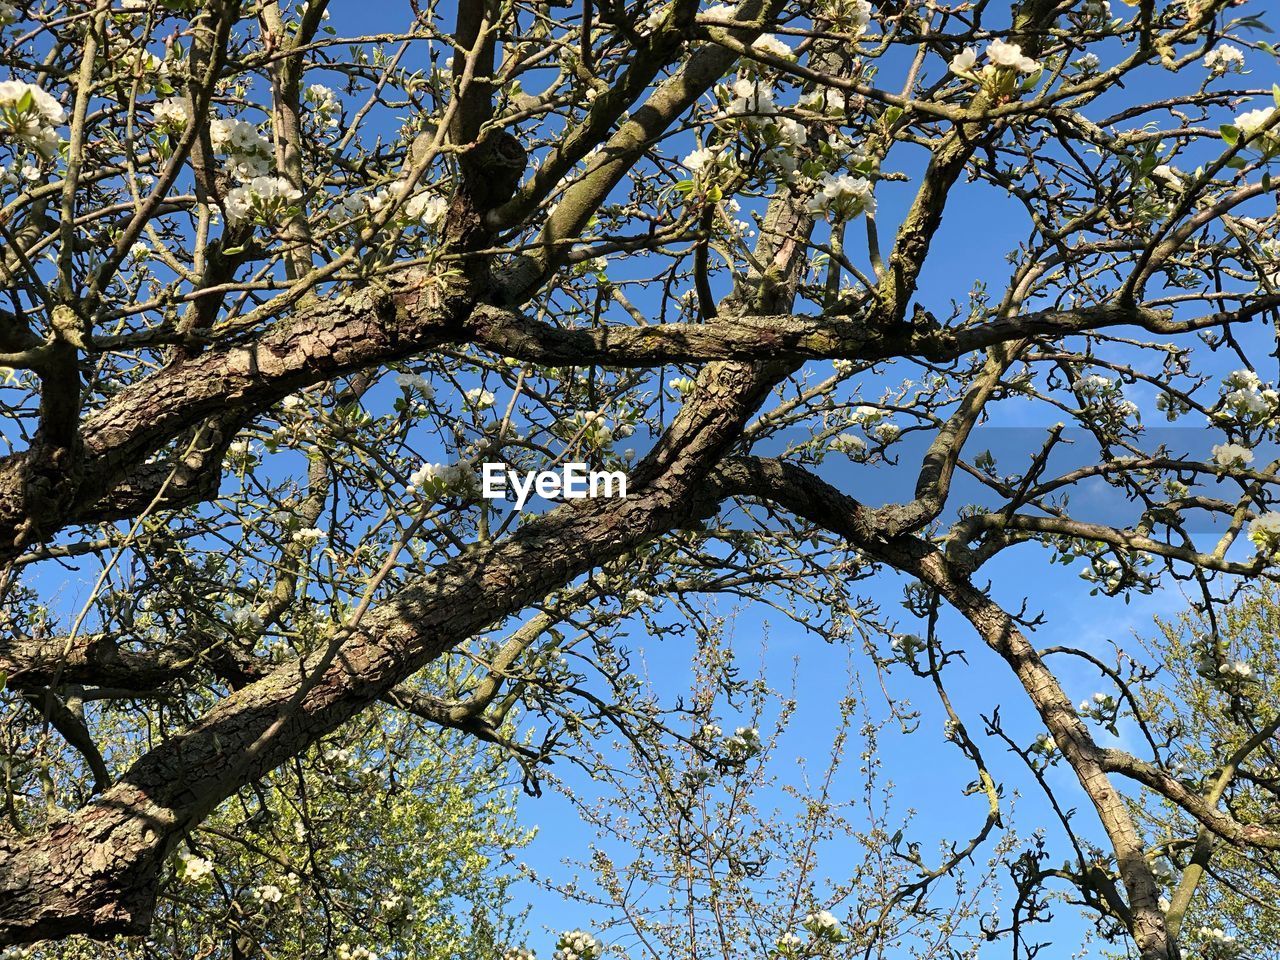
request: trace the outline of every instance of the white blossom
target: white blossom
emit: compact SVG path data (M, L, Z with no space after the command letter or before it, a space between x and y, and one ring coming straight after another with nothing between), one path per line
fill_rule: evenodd
M1253 388L1241 388L1227 393L1224 397L1224 405L1242 415L1253 415L1267 413L1270 406L1266 394Z
M724 110L728 116L744 115L770 115L777 112L771 85L767 82L759 82L746 78L735 81L731 88L733 97Z
M734 734L726 739L725 746L731 755L739 757L749 757L759 753L762 748L762 742L757 727L736 727Z
M152 115L156 125L176 129L182 129L187 125L191 117L190 106L186 101L178 98L169 98L158 102L152 107Z
M306 86L304 90L304 98L314 104L317 109L324 110L335 110L338 105L338 100L334 90L322 84L314 83Z
M1250 521L1248 539L1256 545L1260 552L1272 553L1280 543L1280 513L1274 512L1266 512Z
M838 942L843 939L844 933L841 923L833 914L826 910L821 910L809 914L803 922L804 927L814 938L834 942Z
M866 443L861 437L850 433L841 433L831 441L831 448L852 458L866 450Z
M554 960L597 960L602 956L603 948L599 941L586 931L578 930L562 932L556 944L557 949L554 954Z
M260 902L273 904L278 903L283 899L283 891L278 887L272 884L266 884L255 888L252 892L253 897Z
M45 153L50 153L57 143L57 136L52 128L65 122L65 111L55 98L37 86L18 80L0 81L0 130L4 130Z
M756 52L770 54L781 59L793 59L795 55L791 47L773 35L766 34L759 37L752 45L752 49Z
M825 87L821 87L804 95L798 100L799 106L825 114L844 114L846 103L843 93L840 89Z
M710 148L700 148L690 153L681 163L684 167L694 173L700 173L715 165L718 154L717 150Z
M994 66L1015 70L1019 72L1029 74L1034 73L1040 69L1040 65L1034 60L1023 54L1020 45L996 38L989 43L986 53L989 60Z
M966 75L972 72L977 60L977 52L972 48L966 48L950 60L949 67L951 72L958 75Z
M1252 674L1252 668L1248 662L1241 660L1236 660L1219 665L1218 672L1221 676L1228 677L1232 677L1243 680L1249 678Z
M778 120L776 127L781 137L790 144L797 147L806 145L808 135L807 129L801 122L789 117L783 117Z
M1097 70L1100 65L1100 59L1094 52L1088 51L1083 54L1072 63L1083 73L1091 73Z
M325 531L313 527L301 529L295 532L292 538L293 542L300 544L305 548L313 547L328 537Z
M664 5L654 10L642 21L641 26L643 30L650 31L657 29L665 19L669 9L669 5Z
M462 483L465 478L465 467L460 464L447 465L442 463L425 462L410 475L407 493L429 496L437 496Z
M404 212L409 219L421 221L425 225L431 226L441 221L448 209L448 202L443 197L425 193L420 193L408 199L404 206Z
M329 220L334 223L343 224L349 223L363 214L366 209L365 201L361 197L352 195L347 195L336 199L326 212Z
M729 4L721 4L706 8L701 15L707 18L723 21L736 21L736 6Z
M870 22L872 11L870 0L824 0L822 12L824 16L832 21L833 26L858 36L863 34Z
M1078 393L1085 396L1093 396L1106 392L1115 386L1115 382L1108 377L1098 374L1089 374L1076 381L1075 386Z
M1239 465L1248 465L1254 461L1254 453L1249 448L1233 443L1226 443L1213 446L1211 452L1214 462L1222 467L1227 467Z
M493 406L496 399L494 393L481 387L477 387L465 392L465 397L471 404L482 410L487 409Z
M1215 75L1221 75L1231 72L1243 72L1245 61L1244 53L1238 48L1230 44L1221 44L1207 53L1203 60L1203 65Z
M839 175L826 173L818 185L818 190L808 204L809 211L816 213L826 213L834 209L843 216L852 217L862 213L873 216L877 207L871 182L865 178L843 174Z
M230 625L239 629L255 630L261 628L263 624L262 619L252 607L243 604L231 607L227 615L227 620Z
M399 386L409 392L415 392L428 401L434 397L434 389L425 377L419 374L409 373L404 373L396 375L396 381Z
M1252 138L1271 122L1275 110L1271 108L1264 108L1249 111L1236 117L1235 125L1247 140ZM1266 139L1275 139L1278 133L1274 127L1266 133Z
M213 861L197 856L183 855L179 876L183 882L195 884L200 882L213 872L214 866Z
M1221 928L1216 927L1200 926L1196 932L1196 937L1201 940L1221 945L1225 947L1229 947L1235 944L1235 938L1225 933Z
M225 209L229 223L235 223L255 215L268 219L277 216L293 202L301 199L302 193L285 179L277 177L257 176L245 183L228 191L225 200Z
M215 118L210 122L209 131L211 145L216 152L234 154L269 151L270 145L260 134L257 127L247 121L233 118Z

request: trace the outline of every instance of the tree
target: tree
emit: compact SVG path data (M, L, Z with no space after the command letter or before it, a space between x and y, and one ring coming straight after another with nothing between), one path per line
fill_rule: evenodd
M1032 849L1008 865L1018 896L989 934L1027 955L1049 889L1062 888L1146 960L1177 958L1184 936L1161 907L1153 842L1126 791L1144 788L1238 851L1280 849L1270 816L1190 788L1171 768L1172 744L1154 738L1139 753L1104 744L1096 730L1138 710L1114 697L1078 708L1065 693L1054 655L1032 643L1035 615L998 601L983 575L1004 551L1042 545L1053 559L1088 561L1099 594L1125 594L1180 577L1210 612L1230 578L1274 578L1280 523L1268 508L1275 470L1252 461L1273 432L1280 399L1257 367L1272 350L1280 251L1269 170L1280 150L1280 111L1245 69L1275 60L1248 3L1194 0L1111 9L1105 0L942 3L746 0L737 6L411 2L385 30L327 21L326 3L103 1L2 7L11 79L0 83L6 174L2 198L6 455L0 462L0 560L6 564L3 666L13 704L7 832L0 836L0 943L146 932L175 850L218 809L383 704L493 744L536 773L582 726L610 722L631 733L669 723L602 628L698 592L763 596L833 640L865 633L878 665L924 679L992 809L972 849L995 838L1002 793L944 682L964 649L935 629L944 607L958 614L1018 681L1044 730L984 728L1039 769L1052 758L1072 770L1102 833L1091 846L1063 815L1067 863ZM627 474L627 492L516 514L481 496L483 462L542 471L568 459ZM1075 424L1045 427L1027 463L976 449L975 428L1030 412ZM870 576L900 576L924 636L901 632L851 589ZM1172 450L1141 425L1158 411L1211 425L1213 452ZM1005 267L957 286L935 260L953 245L1008 251ZM870 478L900 461L912 479L881 507L859 499ZM1102 484L1125 518L1098 517L1069 499ZM964 843L922 872L949 875L969 856ZM121 750L102 750L104 726L132 720ZM1069 438L1089 451L1083 464L1062 466ZM542 731L530 741L512 729L517 716Z
M1176 746L1169 754L1171 772L1191 789L1219 800L1231 811L1267 825L1275 820L1276 743L1270 733L1269 704L1274 702L1276 678L1266 667L1275 662L1277 627L1280 617L1274 586L1267 584L1248 591L1222 610L1196 610L1162 623L1154 642L1158 659L1170 665L1161 690L1148 689L1144 712L1151 727L1177 732ZM1270 906L1277 893L1276 865L1272 851L1221 842L1212 832L1199 827L1176 806L1165 801L1140 807L1163 844L1163 871L1169 884L1169 918L1225 955L1267 955L1277 941L1276 916Z
M107 946L78 937L43 945L35 955L45 960L154 957L338 956L354 960L387 955L488 960L517 935L519 915L509 909L507 889L516 876L510 862L528 835L512 823L512 788L504 783L503 768L478 740L456 732L440 739L424 734L423 721L388 706L369 711L324 747L315 746L222 805L177 849L158 894L155 917L147 938L119 938ZM104 724L98 728L99 742L111 737ZM163 727L166 719L159 713L147 721ZM448 838L446 842L423 842L430 837Z

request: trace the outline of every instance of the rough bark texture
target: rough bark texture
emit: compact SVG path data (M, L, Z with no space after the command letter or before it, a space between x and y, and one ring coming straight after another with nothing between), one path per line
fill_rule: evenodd
M56 825L50 841L8 839L0 850L0 943L17 943L76 932L99 936L143 932L149 923L159 868L183 829L194 825L224 799L328 733L450 647L603 562L715 507L700 493L704 480L778 377L789 368L764 365L719 364L703 373L695 402L687 405L664 441L636 470L634 491L623 501L598 500L559 508L495 546L470 551L400 592L394 602L372 613L352 636L336 637L328 649L306 660L288 663L224 699L188 732L152 750L95 802Z

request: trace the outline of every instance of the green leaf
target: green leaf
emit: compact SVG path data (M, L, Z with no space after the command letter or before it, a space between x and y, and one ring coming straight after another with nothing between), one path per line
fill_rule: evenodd
M1240 131L1232 125L1222 125L1220 128L1220 134L1223 140L1230 146L1235 146L1239 138Z

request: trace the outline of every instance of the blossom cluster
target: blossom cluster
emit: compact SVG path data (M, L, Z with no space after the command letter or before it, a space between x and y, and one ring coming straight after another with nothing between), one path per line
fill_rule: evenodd
M1274 123L1279 108L1260 108L1243 113L1236 118L1234 128L1246 143L1262 151L1265 157L1270 157L1280 150L1280 123Z
M313 83L306 86L303 91L303 98L308 107L307 115L309 119L324 127L332 128L338 126L338 115L340 111L340 101L333 90L323 84Z
M302 198L302 192L282 177L268 176L255 176L247 182L229 190L225 198L225 209L228 221L232 223L254 219L267 222L283 218L295 209L293 205Z
M1218 927L1200 926L1195 932L1195 936L1202 944L1206 956L1215 957L1231 957L1236 955L1238 949L1236 939Z
M1254 452L1247 447L1233 443L1213 445L1211 452L1212 458L1217 465L1224 468L1249 465L1254 459Z
M1196 672L1214 686L1232 693L1239 693L1243 684L1252 682L1254 678L1253 666L1246 660L1240 659L1221 661L1214 652L1206 650L1199 657L1196 664Z
M18 80L0 81L0 133L9 135L45 154L51 154L57 147L58 137L55 127L65 122L66 117L64 109L55 98L37 86Z
M1124 570L1122 564L1113 559L1105 558L1094 558L1080 574L1081 578L1089 582L1097 583L1109 594L1116 592L1124 584Z
M419 374L405 373L396 376L396 384L409 393L418 395L424 400L431 400L434 396L434 389L427 378Z
M271 142L263 137L255 125L245 120L234 118L214 118L209 125L210 145L215 152L227 155L230 172L235 179L243 181L266 175L271 172ZM167 108L163 111L166 116L173 116L173 108Z
M736 727L734 734L725 740L725 746L731 756L735 759L745 759L759 754L762 749L762 742L757 727Z
M562 432L570 438L576 437L589 446L602 449L607 447L617 439L622 439L632 434L634 428L630 424L618 422L611 427L604 413L599 411L576 411L573 415L563 422Z
M253 898L257 901L264 904L277 904L283 899L284 893L279 887L273 884L264 884L253 889L252 894Z
M1238 48L1230 44L1219 44L1203 58L1203 64L1213 75L1221 75L1231 72L1244 73L1245 58L1243 52Z
M1269 387L1265 387L1256 373L1248 369L1232 372L1223 382L1224 393L1220 407L1213 419L1219 422L1226 421L1246 426L1269 422L1280 407L1280 393Z
M811 212L826 215L834 213L844 220L863 214L874 216L876 209L876 203L871 182L866 178L843 174L826 173L818 183L815 194L809 201L808 208Z
M1118 707L1118 703L1114 695L1098 692L1089 700L1082 700L1077 708L1079 714L1084 717L1092 719L1109 721L1113 718Z
M836 436L830 443L831 449L844 454L852 459L859 457L866 451L866 442L860 437L854 434L846 432Z
M986 90L994 94L1011 95L1019 75L1033 76L1039 73L1043 67L1036 60L1024 54L1020 45L996 38L990 41L986 50L987 64L980 71L976 69L979 56L978 51L971 47L967 47L953 57L949 64L950 71L957 76L978 83Z
M186 100L174 97L158 101L151 107L153 121L160 129L175 133L181 132L187 126L191 119L191 109L189 104Z
M839 920L830 912L826 910L820 910L809 914L802 923L805 930L810 934L814 941L827 944L837 944L845 941L845 933Z
M914 661L918 653L924 649L926 645L922 638L914 634L901 634L891 637L890 646L896 655L908 663Z
M831 22L833 28L858 38L865 33L870 23L873 10L870 0L824 0L821 6L823 17Z
M603 948L599 941L586 931L578 930L562 932L557 942L553 960L597 960L603 955Z
M428 498L440 496L464 483L468 475L465 467L461 464L425 463L410 475L409 482L406 492Z
M179 870L179 879L186 883L197 884L212 874L214 867L213 862L205 858L184 853L181 857L181 864Z
M312 527L298 530L292 535L292 541L306 548L314 547L327 538L327 534L323 530Z
M1251 520L1248 531L1248 538L1257 548L1259 552L1265 555L1274 554L1280 547L1280 512L1266 512Z

